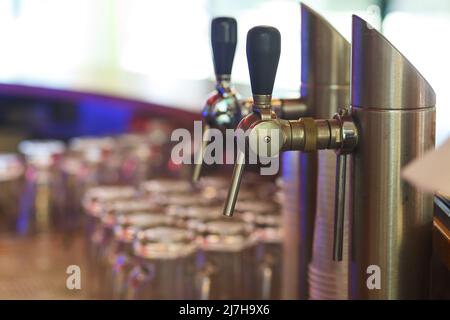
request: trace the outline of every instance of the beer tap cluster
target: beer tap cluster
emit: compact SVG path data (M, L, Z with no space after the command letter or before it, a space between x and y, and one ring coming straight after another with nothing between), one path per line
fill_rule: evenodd
M281 34L276 28L268 26L256 26L247 33L246 51L253 99L250 112L236 125L236 131L246 131L245 142L238 151L223 212L225 216L232 217L241 181L245 181L244 170L248 156L275 159L287 151L300 151L300 160L283 167L283 171L293 170L289 166L298 166L298 176L282 177L299 181L300 188L294 197L285 197L286 201L298 201L298 212L293 212L302 243L294 254L303 261L297 265L299 278L297 284L302 297L313 295L307 288L312 281L305 264L312 268L322 242L330 245L322 247L324 260L328 259L331 272L344 264L346 270L345 297L356 299L411 299L426 298L429 293L429 265L431 257L431 240L433 209L433 197L410 185L400 177L402 167L435 146L435 93L424 77L383 35L358 16L352 18L352 44L347 43L326 20L302 3L302 73L301 96L297 101L301 111L291 118L283 119L275 111L272 95L281 49ZM320 164L330 160L330 151L334 151L334 171ZM332 224L332 235L321 233L323 223ZM320 206L322 201L333 203L332 208ZM334 187L332 198L324 185ZM378 279L373 285L369 285L371 275ZM325 188L328 194L321 196Z

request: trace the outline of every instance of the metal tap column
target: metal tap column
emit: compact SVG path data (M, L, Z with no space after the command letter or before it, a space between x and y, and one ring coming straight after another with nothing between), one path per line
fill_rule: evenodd
M286 252L283 263L283 297L289 299L306 299L308 295L308 265L311 260L312 252L313 234L316 212L328 216L332 224L333 215L334 197L320 197L320 207L316 208L317 187L321 194L334 194L335 168L335 156L334 151L321 151L319 155L315 152L311 153L292 151L283 154L283 187L286 198L284 221L284 227L286 234L284 247ZM338 108L347 107L350 102L349 94L350 78L350 44L321 16L306 5L301 4L301 96L307 107L306 115L319 119L325 119L330 118L337 112ZM331 234L330 236L330 261L331 259ZM319 185L316 183L319 175Z
M353 16L352 71L352 113L358 129L359 143L353 154L353 189L351 234L350 299L422 299L428 297L431 250L431 242L433 203L432 197L414 188L401 178L400 173L402 167L413 159L420 156L427 150L434 147L435 139L435 93L429 84L408 60L388 41L361 18Z

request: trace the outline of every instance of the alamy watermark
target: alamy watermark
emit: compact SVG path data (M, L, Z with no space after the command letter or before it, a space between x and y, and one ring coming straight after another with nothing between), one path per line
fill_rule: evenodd
M66 280L66 288L69 290L81 290L81 268L77 265L69 265L66 270L66 274L68 274L68 276Z
M209 128L205 133L201 121L194 121L194 138L189 130L182 128L175 129L171 135L171 141L178 143L172 148L171 159L174 164L199 164L203 162L208 165L215 164L236 164L234 163L258 164L262 165L260 169L261 175L274 175L278 173L279 169L279 154L281 142L281 134L279 129L260 129L256 130L228 129L224 131L213 128ZM201 151L204 157L195 156L192 162L192 154L198 155ZM207 142L207 145L202 149L203 142Z
M377 265L369 265L366 270L366 273L369 275L366 281L366 285L369 290L375 290L373 289L380 290L381 288L381 268Z

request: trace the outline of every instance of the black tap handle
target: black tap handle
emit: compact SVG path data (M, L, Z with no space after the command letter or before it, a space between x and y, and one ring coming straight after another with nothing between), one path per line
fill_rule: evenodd
M253 95L271 95L272 93L281 51L281 37L280 33L276 28L268 26L258 26L253 28L248 32L246 50L252 91Z
M218 17L213 19L211 25L211 41L213 53L214 66L216 75L230 75L231 73L237 42L237 23L235 19L230 17Z

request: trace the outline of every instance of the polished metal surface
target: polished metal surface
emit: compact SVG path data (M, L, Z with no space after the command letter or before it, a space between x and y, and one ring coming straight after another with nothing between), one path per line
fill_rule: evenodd
M343 154L337 156L336 173L335 201L335 209L334 230L333 253L333 260L338 261L342 261L343 257L344 235L345 207L346 181L346 177L347 155Z
M352 113L358 129L359 139L358 146L352 156L352 211L351 232L350 299L420 299L429 297L429 286L433 205L433 197L418 190L402 179L400 174L402 167L415 158L419 157L435 145L435 96L433 90L422 76L400 52L380 34L359 17L353 17L352 87ZM376 286L371 275L380 279L380 287Z
M200 178L203 165L204 154L208 144L209 140L209 125L205 124L203 124L203 135L202 140L200 146L200 150L198 150L196 155L195 156L196 158L194 163L194 167L192 181L194 182L198 182Z
M283 287L283 297L290 299L306 299L308 295L308 284L307 275L308 265L312 258L314 229L323 228L315 223L317 215L323 216L319 221L323 224L333 225L333 218L334 198L323 197L324 193L330 193L330 187L334 190L335 170L335 151L322 151L318 153L294 153L290 152L283 155L283 189L289 199L296 202L284 206L284 226L287 235L284 245L285 249L289 248L289 254L284 256L284 270L298 270L293 273L284 272ZM350 45L346 39L320 15L302 2L301 10L301 98L306 107L305 115L325 119L330 118L336 113L338 109L349 105L350 64ZM298 231L299 237L291 236ZM317 207L316 201L320 202L320 208ZM320 175L320 185L316 184ZM296 172L296 176L292 176L292 171ZM322 194L318 194L316 190L321 190ZM299 167L295 171L292 167ZM332 241L323 241L327 244ZM320 158L328 158L321 161Z
M208 98L202 112L202 115L206 123L211 127L220 129L233 128L238 124L242 116L241 111L241 106L239 100L239 96L229 81L221 81L216 83L216 89Z
M352 79L352 106L364 108L387 109L408 109L427 108L436 104L436 99L434 91L426 80L408 60L384 37L365 21L357 16L353 16Z
M272 95L266 95L254 94L253 97L253 108L256 109L271 108Z
M271 107L278 117L282 119L291 120L295 120L306 115L307 113L307 106L303 98L297 97L299 98L272 98L271 103ZM240 101L242 108L242 115L244 116L251 112L253 108L253 98L249 98Z
M298 98L296 99L272 99L272 108L279 118L289 120L295 120L306 115L307 111L307 106L303 98Z
M301 97L304 98L311 116L318 118L328 118L333 116L337 112L338 108L346 107L349 103L348 99L350 80L350 44L332 25L319 14L303 3L301 5Z
M242 117L243 113L241 104L239 100L239 96L230 83L229 75L227 78L219 77L216 86L216 90L209 96L203 109L202 114L204 120L203 135L201 144L196 156L192 180L196 182L199 180L203 164L204 153L209 141L209 128L216 128L222 130L236 127Z
M343 107L334 117L341 130L331 130L332 132L336 132L341 147L337 150L336 169L335 195L334 212L333 246L333 261L342 261L343 259L344 239L344 227L346 219L346 204L347 166L347 154L350 153L357 144L358 140L358 134L357 129L348 109Z
M232 178L228 193L225 204L225 207L223 213L226 216L231 217L233 214L237 199L242 178L243 173L245 168L245 155L242 151L238 150L238 153L234 167Z

